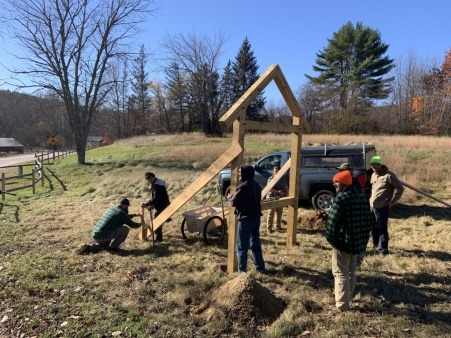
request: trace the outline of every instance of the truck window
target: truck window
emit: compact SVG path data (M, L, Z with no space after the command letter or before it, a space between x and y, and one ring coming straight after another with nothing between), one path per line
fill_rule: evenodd
M281 166L282 155L272 155L267 157L266 157L261 160L256 164L255 169L257 171L272 171L275 165L276 166Z
M364 168L363 158L362 155L358 155L360 156L352 156L352 160L351 164L353 168Z
M307 168L322 168L326 167L330 168L334 168L346 162L350 163L349 157L327 157L317 156L315 157L303 157L302 160L302 167Z

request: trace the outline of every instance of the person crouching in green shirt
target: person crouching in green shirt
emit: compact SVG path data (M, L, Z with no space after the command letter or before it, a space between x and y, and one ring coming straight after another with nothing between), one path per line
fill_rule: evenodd
M132 219L133 215L128 214L128 208L130 205L129 199L125 198L120 201L120 204L105 211L97 223L92 231L92 237L102 249L116 250L126 239L130 230L126 225L132 228L137 228L141 226L141 223L134 222ZM143 215L141 215L141 222L143 222ZM92 250L95 245L90 248Z
M368 199L362 194L356 190L352 183L352 178L349 171L343 171L338 173L333 177L333 181L337 194L331 206L327 223L326 232L326 239L333 246L332 261L332 270L334 277L335 304L338 311L345 311L349 310L356 282L356 272L358 264L358 258L366 249L373 223L373 218Z

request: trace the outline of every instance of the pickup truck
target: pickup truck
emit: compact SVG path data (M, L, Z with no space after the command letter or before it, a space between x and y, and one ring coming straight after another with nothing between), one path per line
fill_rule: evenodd
M353 169L353 179L359 183L362 192L364 192L366 181L366 172L370 167L369 161L376 153L375 146L363 144L362 145L340 146L309 146L301 148L301 162L299 194L299 202L307 201L316 209L328 211L335 196L335 190L332 183L332 178L339 171L335 168L344 163L348 163ZM271 153L263 156L253 164L255 171L255 181L259 183L262 188L267 184L267 180L272 174L274 166L279 165L281 168L291 156L291 150L284 150ZM218 175L218 193L224 195L228 194L231 178L231 168L225 168ZM289 176L287 172L287 181Z

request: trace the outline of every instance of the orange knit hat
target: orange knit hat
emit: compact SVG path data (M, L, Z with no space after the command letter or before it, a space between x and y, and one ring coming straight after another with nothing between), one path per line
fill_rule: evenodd
M333 176L333 182L340 182L346 186L348 186L352 185L352 178L350 172L346 170L347 171L343 171L339 172Z

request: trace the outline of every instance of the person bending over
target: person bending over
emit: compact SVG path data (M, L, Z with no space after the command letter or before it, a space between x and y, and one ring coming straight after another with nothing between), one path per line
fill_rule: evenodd
M128 209L130 205L129 199L125 198L120 201L120 204L105 211L92 230L92 238L96 241L98 246L102 249L116 250L127 238L129 231L129 227L134 228L140 227L143 221L143 215L141 215L141 223L134 222L132 219L133 215L128 214ZM96 249L94 244L91 248L92 252Z

